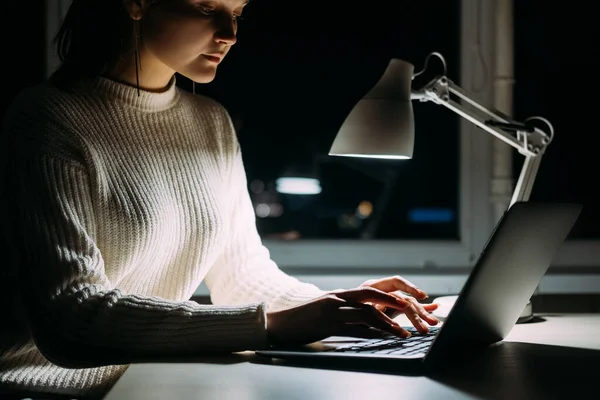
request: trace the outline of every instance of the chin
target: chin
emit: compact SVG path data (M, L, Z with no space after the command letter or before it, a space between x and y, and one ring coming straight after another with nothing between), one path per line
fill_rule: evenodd
M215 74L210 75L208 74L204 75L198 76L194 76L191 78L190 79L197 83L202 84L206 84L212 82L215 78Z
M216 68L210 68L212 69L207 69L203 71L196 71L186 74L182 74L191 80L197 83L202 84L210 83L215 79L216 75Z

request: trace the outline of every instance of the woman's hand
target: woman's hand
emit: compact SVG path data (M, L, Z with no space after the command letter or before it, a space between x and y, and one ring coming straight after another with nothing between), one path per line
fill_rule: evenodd
M428 333L428 325L436 325L439 321L429 313L437 308L437 304L421 304L417 301L428 297L426 293L402 277L396 276L366 281L357 288L349 290L338 290L313 300L291 308L267 313L267 331L269 343L273 345L295 345L311 343L332 336L346 336L364 338L381 337L381 331L401 337L409 337L410 333L395 322L393 318L404 313L419 332Z
M389 294L374 287L365 286L354 289L334 291L316 299L288 309L267 313L267 331L269 343L273 345L295 345L311 343L332 336L348 336L365 338L380 337L382 331L401 337L407 337L411 335L384 313L372 305L375 304L386 309L401 311L414 306L412 302L394 294Z
M436 325L439 321L429 313L438 308L438 304L422 304L417 301L428 298L427 294L415 285L404 278L396 276L380 279L375 279L364 282L360 287L371 287L392 295L399 299L403 299L410 302L410 307L400 310L388 307L384 304L374 302L370 303L378 310L384 313L392 319L403 313L404 313L418 331L426 334L429 330L427 324L432 325Z

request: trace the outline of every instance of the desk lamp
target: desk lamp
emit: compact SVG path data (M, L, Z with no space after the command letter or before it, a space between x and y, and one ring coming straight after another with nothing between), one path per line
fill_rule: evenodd
M553 128L549 121L541 117L530 117L523 123L513 121L508 117L484 107L474 100L462 89L446 76L446 61L440 53L434 52L427 56L423 70L414 75L414 67L411 63L398 59L392 59L378 82L354 107L348 115L340 128L329 152L330 156L339 156L396 159L412 159L414 142L414 119L412 101L431 102L444 106L499 139L517 149L525 158L509 207L520 201L528 201L540 163L541 158L554 136ZM429 59L436 55L443 63L444 73L434 78L422 88L416 90L411 87L413 79L427 70ZM549 135L531 124L536 119L543 122L549 127ZM523 319L532 316L531 304L527 304L530 309L525 309ZM452 305L457 296L445 296L443 300Z

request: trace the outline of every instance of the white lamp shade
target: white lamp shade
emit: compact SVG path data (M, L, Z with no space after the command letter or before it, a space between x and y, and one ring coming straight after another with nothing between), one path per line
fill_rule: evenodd
M411 100L411 85L414 69L413 65L405 61L397 59L392 59L378 82L354 107L341 126L329 152L329 155L340 156L397 159L412 159L414 143L414 118Z

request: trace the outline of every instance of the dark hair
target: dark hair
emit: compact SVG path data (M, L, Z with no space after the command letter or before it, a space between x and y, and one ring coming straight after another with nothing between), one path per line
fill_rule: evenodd
M123 0L73 0L69 8L58 32L53 42L62 65L52 74L51 79L56 83L67 85L82 78L102 75L109 69L115 66L120 59L133 51L133 21L126 9Z

